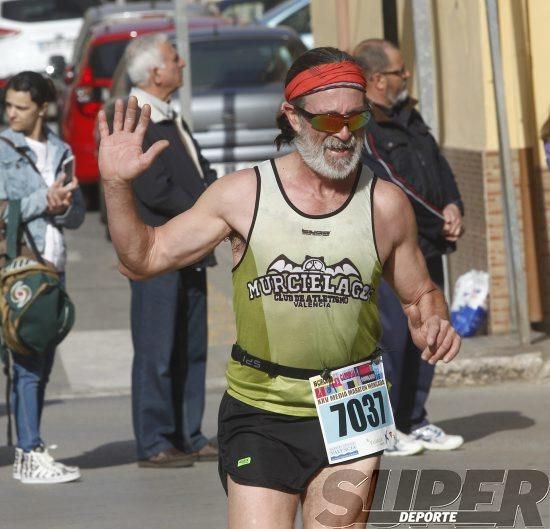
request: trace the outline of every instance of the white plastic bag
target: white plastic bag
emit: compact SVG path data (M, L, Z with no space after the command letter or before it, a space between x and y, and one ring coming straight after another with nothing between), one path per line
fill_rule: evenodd
M489 273L475 270L472 270L460 276L456 281L451 309L451 321L454 327L460 336L465 337L473 336L479 329L485 320L488 312L489 286Z

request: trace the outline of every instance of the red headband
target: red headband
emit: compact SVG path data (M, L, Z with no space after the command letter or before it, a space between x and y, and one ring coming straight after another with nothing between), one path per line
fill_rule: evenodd
M333 85L357 85L349 87L364 90L366 86L366 81L361 69L356 63L349 61L334 63L327 63L312 67L298 74L285 88L285 100L290 101L298 97L306 95L320 89L327 88Z

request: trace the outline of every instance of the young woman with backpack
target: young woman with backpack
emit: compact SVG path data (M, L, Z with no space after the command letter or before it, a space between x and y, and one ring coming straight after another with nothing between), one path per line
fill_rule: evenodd
M85 212L85 204L76 177L71 179L63 170L72 156L70 148L45 125L48 103L55 100L55 90L51 81L36 72L24 71L14 76L8 81L5 92L5 111L9 125L0 135L0 201L21 200L21 219L26 225L42 258L53 265L64 282L66 251L63 229L76 229L82 224ZM13 405L17 436L13 477L24 483L56 483L74 481L80 477L79 469L56 462L50 454L40 434L40 425L44 402L45 391L55 356L55 346L43 354L21 354L10 350L13 361Z

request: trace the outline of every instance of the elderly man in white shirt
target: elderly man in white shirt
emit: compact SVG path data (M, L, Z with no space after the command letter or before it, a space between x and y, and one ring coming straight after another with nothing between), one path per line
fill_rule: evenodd
M202 433L201 426L204 408L207 341L206 268L215 265L215 256L210 255L194 265L144 281L130 281L132 294L131 319L134 358L132 374L132 409L139 467L166 468L191 466L195 461L217 460L217 450ZM140 108L146 104L150 105L152 122L145 136L144 148L161 139L169 140L170 145L151 167L136 179L133 186L138 211L144 222L151 226L159 226L192 206L206 188L217 178L202 155L185 122L171 109L170 96L182 85L185 63L164 34L153 34L133 40L126 50L128 73L135 86L129 95L136 97Z

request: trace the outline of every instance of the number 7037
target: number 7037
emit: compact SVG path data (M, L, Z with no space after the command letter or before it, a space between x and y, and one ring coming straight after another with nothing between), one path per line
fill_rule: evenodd
M386 416L384 406L384 399L381 391L376 391L371 394L364 394L361 399L357 398L352 398L345 403L341 402L330 406L330 412L338 412L339 430L339 437L345 437L347 433L348 416L349 422L355 432L364 432L369 426L375 428L386 422ZM375 398L378 402L378 410L376 405Z

